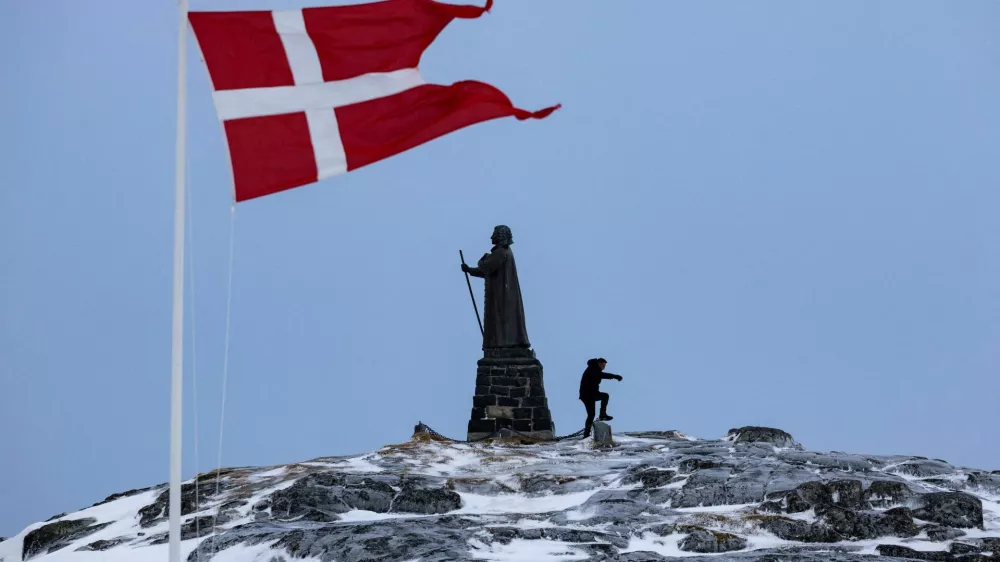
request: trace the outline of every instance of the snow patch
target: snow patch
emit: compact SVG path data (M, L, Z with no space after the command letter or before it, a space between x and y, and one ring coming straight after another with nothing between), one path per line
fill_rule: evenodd
M462 499L462 508L452 513L461 514L543 513L564 511L583 504L600 489L594 489L570 494L536 496L530 497L523 494L512 494L493 496L485 496L458 492Z
M279 541L269 541L271 542L250 546L243 544L238 544L219 552L211 558L212 562L271 562L276 559L281 560L277 557L285 551L276 550L272 550L272 546ZM319 558L311 557L309 558L294 558L298 562L320 562ZM286 557L291 561L292 557L286 553Z
M727 505L705 506L682 508L673 508L677 511L683 513L724 513L735 512L756 507L759 504L753 503L755 504L741 504Z
M585 560L591 557L571 543L546 539L532 540L514 539L508 544L493 543L487 544L473 538L469 541L471 556L476 559L498 562L518 562L544 560L563 561Z
M682 478L683 479L673 483L668 484L663 488L668 489L679 489L683 488L688 481L689 477Z
M352 510L338 515L338 521L350 523L357 522L366 522L393 519L410 519L432 517L434 515L416 514L379 513L365 510Z
M691 553L680 550L678 543L687 535L682 533L675 533L665 536L661 536L646 532L638 536L634 536L630 537L628 546L620 551L623 553L643 551L653 552L666 557L681 557L704 556L696 553Z
M385 470L367 459L370 455L355 457L331 465L344 472L359 473L375 473L382 472Z
M469 467L481 465L481 458L477 455L468 447L453 447L451 448L443 448L439 451L440 455L446 459L442 462L431 464L425 468L426 474L441 476L455 475L466 471Z
M948 552L948 542L942 543L927 542L911 539L886 536L878 539L862 541L835 543L844 546L848 546L861 547L859 554L866 554L877 555L877 545L889 545L902 546L916 551L925 552Z
M548 520L536 520L523 518L508 526L521 529L536 529L553 528L558 527L556 524Z
M794 542L779 538L769 533L762 533L760 534L750 534L745 537L747 540L747 546L746 551L750 551L768 549L774 549L794 545Z
M0 544L0 560L21 561L24 537L34 530L57 521L65 521L92 518L96 520L93 524L112 523L103 529L80 539L47 556L39 556L34 559L55 562L62 559L55 556L68 554L78 548L99 540L107 540L125 535L133 535L140 531L138 513L141 508L153 503L162 492L163 488L158 488L78 511L50 521L32 524L17 535ZM76 555L96 554L92 552L81 552ZM109 561L118 559L109 557Z
M31 558L32 562L161 562L168 559L168 544L138 547L121 546L104 551L75 551L76 543L71 547L67 547L51 553ZM7 562L21 562L21 543L23 539L14 540L10 539L0 544L0 561ZM186 560L189 555L199 543L201 539L192 539L181 543L181 559ZM1 549L10 542L17 542L17 556ZM212 562L234 562L234 560L217 558ZM270 562L266 557L265 561Z
M252 483L258 483L263 481L280 477L288 473L288 466L281 466L267 471L255 473L249 476L247 480Z
M565 513L566 520L571 521L580 521L589 519L597 515L596 509L592 508L580 508L571 510Z

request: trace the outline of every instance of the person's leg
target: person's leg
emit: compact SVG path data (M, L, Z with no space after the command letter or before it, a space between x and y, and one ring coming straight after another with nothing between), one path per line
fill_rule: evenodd
M599 393L598 397L599 397L601 403L600 414L599 418L601 421L614 419L607 414L607 407L610 396L606 393Z
M587 416L585 424L584 433L584 437L588 437L591 433L591 429L595 416L595 400L587 400L581 399L585 406L587 412Z

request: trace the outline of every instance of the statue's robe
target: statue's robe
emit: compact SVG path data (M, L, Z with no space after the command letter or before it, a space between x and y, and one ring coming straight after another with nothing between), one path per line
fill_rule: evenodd
M491 252L479 260L478 267L470 268L468 274L485 279L484 332L483 348L523 348L530 347L526 326L522 300L514 257L509 247L495 246Z

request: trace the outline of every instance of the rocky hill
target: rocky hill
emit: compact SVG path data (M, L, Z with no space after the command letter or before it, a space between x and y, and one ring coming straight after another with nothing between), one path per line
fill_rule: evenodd
M495 561L598 560L641 562L690 557L694 560L779 562L881 560L1000 561L1000 471L973 470L926 458L807 451L782 430L749 427L731 430L723 439L703 440L670 431L616 435L613 448L598 448L590 439L538 444L496 441L471 444L450 442L419 430L410 441L358 456L323 458L276 467L226 469L201 475L183 485L183 547L186 560L221 562ZM89 508L39 523L0 543L0 562L163 562L167 555L166 485L116 494Z

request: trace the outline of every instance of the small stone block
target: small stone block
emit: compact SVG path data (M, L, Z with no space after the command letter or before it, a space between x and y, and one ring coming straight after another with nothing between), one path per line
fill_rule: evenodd
M593 438L595 446L604 447L608 447L613 446L612 431L610 426L606 422L595 421L593 424Z
M497 428L511 428L513 424L513 420L501 418L496 419L491 421L495 421Z
M470 419L477 420L486 418L486 408L474 407L472 410Z
M483 358L497 358L501 359L518 358L535 358L534 349L521 347L513 348L504 347L506 348L487 348L483 350Z
M475 394L476 396L480 396L489 394L490 387L488 386L481 386L477 385L475 390Z
M491 433L495 431L497 427L496 424L496 420L490 419L482 419L478 420L470 420L468 427L468 433Z
M533 416L533 409L529 408L513 408L512 411L512 419L526 419L530 420Z
M516 385L516 379L511 377L499 377L495 376L490 378L490 386L507 387L511 387Z
M478 366L489 366L501 370L507 369L517 366L536 366L541 363L536 359L526 358L506 359L484 358L477 361Z
M503 406L520 407L520 401L523 400L518 398L502 397L497 397L496 405Z
M543 386L532 386L529 390L529 396L534 397L545 397L545 392Z
M532 423L533 427L533 431L550 431L554 436L555 432L555 424L550 420L533 420Z
M524 387L512 387L510 391L510 397L515 398L523 398L527 396L528 392L528 388Z
M514 418L514 408L509 406L487 406L485 409L486 417L493 418L507 418L509 419Z
M540 408L533 408L533 419L538 420L551 420L551 414L548 408L538 407Z
M476 381L476 386L490 386L490 377L486 374L478 374Z
M546 408L548 407L547 400L545 397L527 397L522 400L522 407L541 407Z
M532 424L531 420L523 420L515 419L513 425L513 429L523 432L528 432L532 431Z
M510 387L491 386L489 392L494 395L499 396L510 396Z
M486 406L497 405L498 396L492 395L485 395L481 396L473 396L473 405L476 407L481 407L485 408Z

